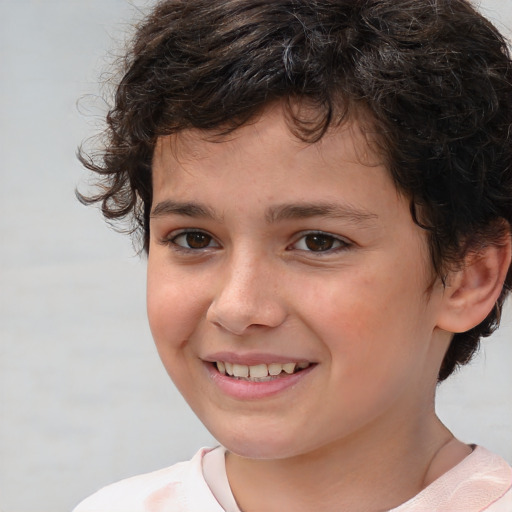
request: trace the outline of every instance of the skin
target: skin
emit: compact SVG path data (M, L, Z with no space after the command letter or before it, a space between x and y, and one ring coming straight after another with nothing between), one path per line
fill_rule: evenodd
M391 509L410 498L469 453L471 449L455 440L434 414L434 397L438 370L452 334L439 326L446 315L446 292L431 271L425 234L411 219L408 200L397 191L378 155L373 153L355 122L327 133L319 142L310 145L297 140L289 131L280 106L266 110L258 120L219 140L192 130L158 140L153 161L153 213L151 217L147 299L149 321L159 354L171 378L202 422L229 451L226 468L233 492L242 511L313 510L379 511ZM253 357L312 362L315 366L292 386L268 397L244 400L225 394L211 377L212 355L221 352L248 362Z

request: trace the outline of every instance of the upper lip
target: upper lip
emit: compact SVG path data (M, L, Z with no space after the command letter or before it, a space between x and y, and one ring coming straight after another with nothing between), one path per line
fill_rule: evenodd
M267 353L248 353L222 352L216 352L200 358L207 362L215 362L219 361L250 366L261 364L281 363L282 364L293 362L297 363L304 362L313 363L310 359L303 357L291 355L283 355Z

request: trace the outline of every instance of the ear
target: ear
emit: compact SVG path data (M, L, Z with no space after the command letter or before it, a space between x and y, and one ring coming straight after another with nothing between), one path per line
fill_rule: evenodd
M468 331L484 320L492 309L501 293L511 261L511 245L510 234L507 230L506 237L498 243L487 246L476 252L469 252L464 259L462 269L448 273L443 298L443 307L438 318L438 327L448 332L457 333Z

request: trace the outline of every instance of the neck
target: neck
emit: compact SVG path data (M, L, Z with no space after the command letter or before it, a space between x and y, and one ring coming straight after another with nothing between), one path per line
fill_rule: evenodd
M370 425L368 431L307 453L284 459L270 460L248 459L229 453L226 460L227 474L235 497L242 511L264 510L270 512L289 510L299 512L319 509L324 511L377 512L392 509L411 498L465 457L469 449L457 441L432 412L429 419L423 417L412 425L397 425L395 421L388 429L381 429L377 436Z

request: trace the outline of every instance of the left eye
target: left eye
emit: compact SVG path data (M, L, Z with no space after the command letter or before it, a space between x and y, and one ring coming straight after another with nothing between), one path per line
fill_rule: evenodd
M218 247L218 243L214 240L212 236L206 233L199 231L191 231L189 232L184 232L172 238L171 242L176 245L182 247L186 249L203 249L211 247Z
M326 252L340 248L347 247L349 243L332 235L324 233L311 233L305 235L292 245L294 249L313 252Z

